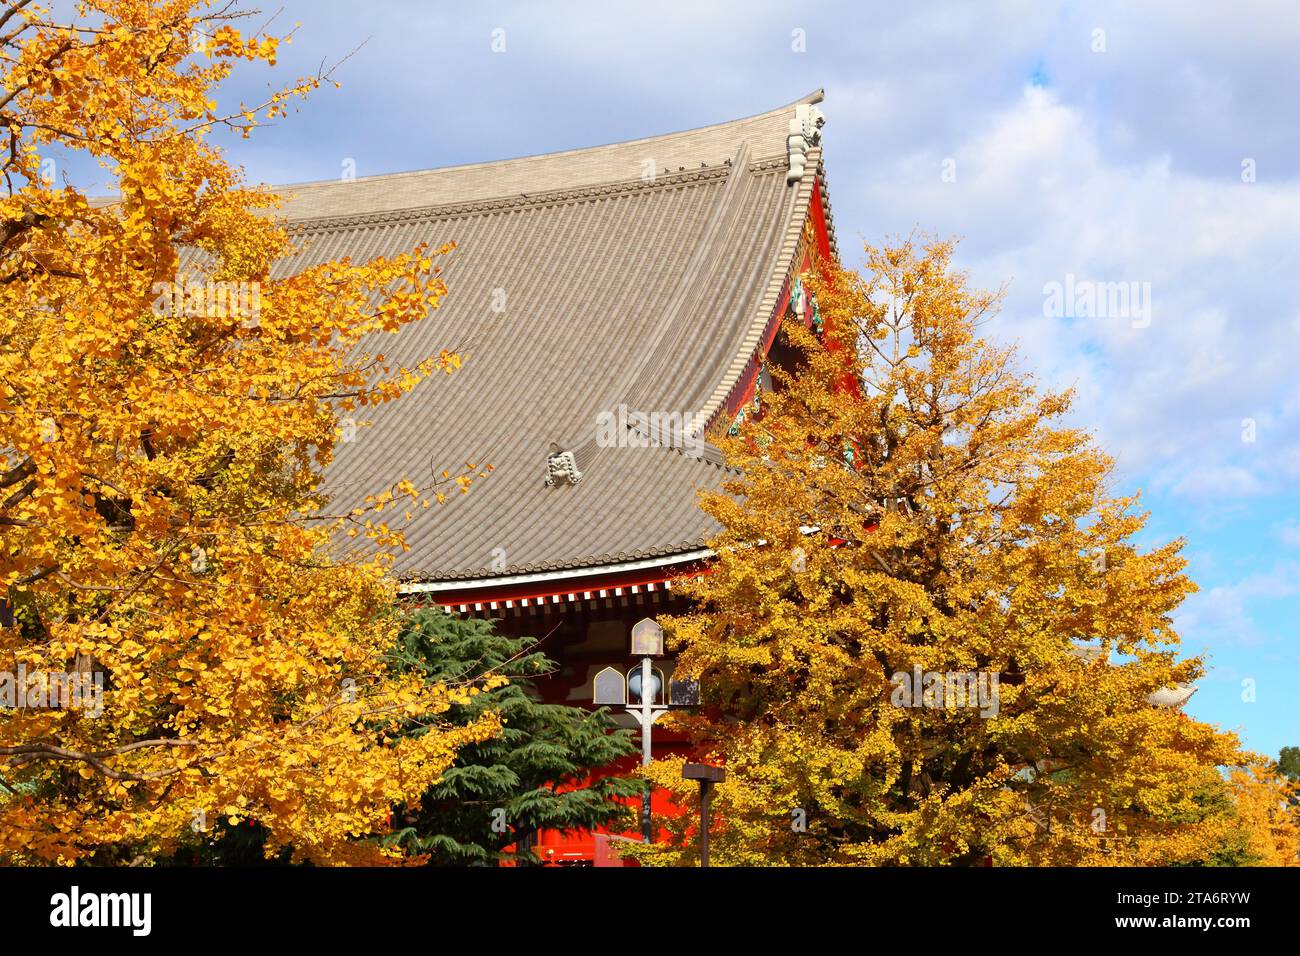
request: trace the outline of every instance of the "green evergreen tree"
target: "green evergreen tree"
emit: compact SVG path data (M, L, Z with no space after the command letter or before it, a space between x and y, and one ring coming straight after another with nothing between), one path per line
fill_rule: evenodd
M1300 780L1300 747L1290 746L1285 746L1280 749L1278 764L1278 769L1281 774L1293 780Z
M487 709L500 711L505 725L501 736L461 750L453 767L426 792L420 807L397 807L393 822L407 824L388 838L413 854L429 854L431 863L439 865L492 864L507 858L524 864L540 862L529 846L537 829L578 830L612 825L621 829L635 826L633 814L613 798L639 797L642 784L633 778L604 777L588 782L589 773L635 751L629 731L618 729L607 711L540 702L533 679L553 670L556 665L536 648L536 638L501 635L490 621L456 618L437 608L410 612L403 629L398 655L400 668L423 672L430 681L462 682L490 672L509 678L510 684L486 692L440 716L453 722L468 722ZM504 820L506 832L496 832L492 824ZM504 854L504 848L513 844L516 852Z

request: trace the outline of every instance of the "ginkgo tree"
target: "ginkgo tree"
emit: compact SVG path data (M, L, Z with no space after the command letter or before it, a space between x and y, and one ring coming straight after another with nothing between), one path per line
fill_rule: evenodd
M375 343L436 308L445 290L432 248L363 263L329 262L283 277L271 269L297 242L276 217L276 196L247 184L210 135L218 127L246 134L330 78L305 76L256 103L218 110L216 89L240 63L274 63L281 37L240 31L248 15L192 0L98 0L80 3L65 21L35 2L12 0L0 7L0 163L0 583L5 615L0 645L0 858L7 862L115 862L152 857L217 826L250 821L266 829L267 850L321 863L376 862L390 805L417 800L462 746L498 730L493 714L454 728L437 716L480 688L427 684L389 668L386 656L397 641L384 558L402 543L387 515L420 507L474 476L474 467L432 480L400 475L365 503L335 508L322 496L320 476L340 438L340 419L401 396L427 375L453 371L461 359L447 350L406 369L387 365ZM95 202L56 166L72 156L102 170L117 196ZM426 721L431 732L397 737L387 729Z
M1245 767L1232 768L1223 784L1223 796L1230 806L1230 824L1220 843L1203 862L1212 865L1236 866L1249 865L1274 866L1300 866L1300 784L1280 771L1278 765L1258 762Z
M1217 766L1248 762L1235 737L1159 703L1203 674L1203 660L1182 656L1170 616L1191 590L1177 540L1144 550L1134 542L1146 522L1136 497L1112 493L1112 462L1087 433L1066 421L1072 395L1041 390L1018 366L1014 352L980 337L1000 297L971 289L952 265L953 243L910 238L867 251L861 274L828 264L807 277L824 329L790 320L783 330L799 367L772 370L777 386L760 397L761 409L719 440L736 476L724 492L703 494L703 508L721 524L710 571L685 584L695 609L667 622L683 673L701 680L705 708L674 720L691 735L697 758L726 765L727 780L716 788L712 859L732 864L1037 865L1168 863L1201 859L1226 832L1228 814L1207 808L1199 795L1222 785ZM688 814L674 822L668 846L635 850L648 863L693 860L694 821ZM677 760L663 760L648 770L655 782L694 800Z

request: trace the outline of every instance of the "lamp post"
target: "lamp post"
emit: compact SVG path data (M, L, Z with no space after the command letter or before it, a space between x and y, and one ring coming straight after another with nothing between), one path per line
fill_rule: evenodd
M637 720L641 727L642 749L642 766L650 765L652 757L652 724L669 708L653 705L660 683L653 674L651 656L643 656L641 662L637 681L630 675L628 683L630 692L640 697L640 707L627 706L626 711ZM641 829L644 842L652 842L651 803L651 783L646 779L642 796L641 817Z
M682 778L697 780L699 784L700 800L700 845L701 867L708 867L710 807L713 786L726 780L725 768L695 763L685 763L682 770Z
M641 655L639 674L628 673L629 698L634 694L640 698L640 706L634 710L630 705L625 709L640 723L642 740L642 766L648 766L652 758L652 727L655 721L667 711L666 706L655 706L655 699L663 684L654 674L652 657L663 655L664 640L662 627L651 618L644 618L633 627L631 635L631 650L633 655ZM651 783L647 780L642 794L641 825L643 841L649 844L652 840L651 803Z
M648 765L652 758L652 727L656 720L668 711L670 706L696 706L699 702L698 681L672 680L665 689L662 674L653 665L653 658L664 656L664 637L662 628L653 618L644 618L631 629L631 654L642 659L624 675L611 666L596 674L593 684L593 704L621 706L640 725L642 742L642 766ZM651 785L647 779L642 795L641 814L641 829L644 842L649 843L653 841L651 811Z

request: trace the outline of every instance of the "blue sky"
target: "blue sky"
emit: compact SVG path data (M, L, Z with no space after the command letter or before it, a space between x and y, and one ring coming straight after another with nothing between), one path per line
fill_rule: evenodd
M1147 543L1183 536L1198 592L1177 619L1188 651L1208 653L1213 668L1187 709L1194 715L1240 731L1250 747L1271 754L1300 740L1300 395L1295 372L1300 350L1300 14L1288 3L708 3L430 3L354 2L285 0L277 24L302 23L276 71L248 71L222 98L255 98L269 81L309 72L362 46L337 72L343 89L326 88L288 120L229 147L254 180L283 183L337 177L347 159L364 175L481 161L641 137L762 112L823 86L828 177L842 252L852 264L860 243L913 229L964 237L958 260L980 286L1008 285L1004 309L988 334L1020 345L1024 362L1046 385L1079 389L1077 416L1119 460L1117 492L1141 489L1152 516ZM1043 286L1069 277L1150 284L1150 320L1046 317ZM1243 680L1255 681L1254 701L1243 700Z

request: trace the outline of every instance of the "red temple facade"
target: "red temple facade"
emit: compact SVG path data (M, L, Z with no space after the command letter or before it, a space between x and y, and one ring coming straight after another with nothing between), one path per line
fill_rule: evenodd
M673 581L707 567L714 524L697 506L698 489L719 488L728 474L720 453L702 438L752 412L771 363L783 363L778 331L789 315L813 325L820 319L802 278L836 253L821 147L821 90L775 110L709 127L617 144L460 167L286 187L286 212L306 241L286 270L346 255L358 258L455 241L443 270L449 292L437 314L398 333L385 356L398 365L451 346L465 355L460 372L424 381L405 399L377 410L341 446L327 476L329 491L346 502L405 477L426 477L465 462L492 463L492 473L442 507L422 512L406 533L409 549L394 558L404 593L413 601L443 606L448 613L496 619L507 633L537 636L558 667L539 687L547 700L591 707L594 676L605 667L631 667L629 636L634 622L684 610ZM534 846L548 863L618 865L617 846L606 835L541 833ZM655 754L680 751L684 742L656 728ZM681 812L656 793L654 814ZM671 657L658 664L671 681Z

